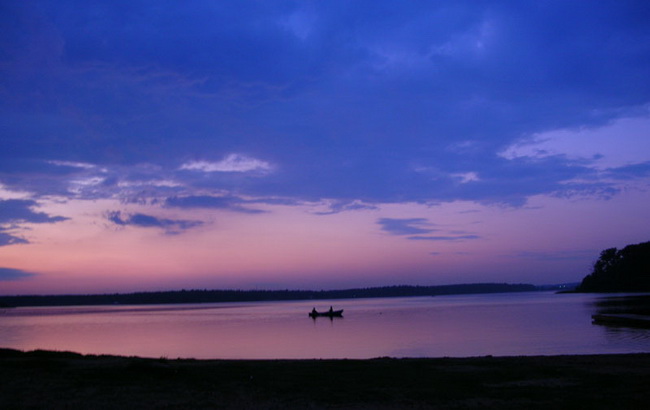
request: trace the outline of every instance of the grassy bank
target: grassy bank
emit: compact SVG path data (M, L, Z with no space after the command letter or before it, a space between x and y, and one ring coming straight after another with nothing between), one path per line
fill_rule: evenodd
M186 408L262 409L283 408L455 408L462 409L485 408L517 409L578 408L600 409L645 408L650 400L650 354L622 355L523 357L498 357L422 359L232 361L228 360L183 360L149 359L108 356L84 356L73 353L36 351L27 353L0 348L0 409L41 408L46 409L81 408L103 409L132 408L144 409L155 408L179 409Z

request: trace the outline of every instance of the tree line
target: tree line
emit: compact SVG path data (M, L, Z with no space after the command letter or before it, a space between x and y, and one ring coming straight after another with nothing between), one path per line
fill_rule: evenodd
M446 295L534 291L539 290L536 286L528 284L480 283L433 286L411 286L407 285L350 289L342 290L321 290L317 291L301 290L190 290L151 292L143 292L123 294L61 295L44 295L10 296L0 297L0 306L10 307L33 306L111 305L172 304L265 301L337 299L396 297L429 296Z
M622 249L609 248L602 251L599 258L595 263L591 274L586 276L576 290L580 292L650 292L650 241L626 246Z

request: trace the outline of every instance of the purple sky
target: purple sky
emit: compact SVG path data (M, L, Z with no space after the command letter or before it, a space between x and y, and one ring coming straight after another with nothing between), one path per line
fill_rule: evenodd
M475 282L522 282L538 284L580 281L603 249L650 240L650 4L646 1L280 1L194 2L35 1L0 1L0 294L102 292L188 288L338 288L400 284L437 284Z

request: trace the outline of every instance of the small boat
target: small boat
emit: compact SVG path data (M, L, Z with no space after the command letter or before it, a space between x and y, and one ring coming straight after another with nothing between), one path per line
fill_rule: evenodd
M332 310L330 307L330 310L325 312L319 312L314 309L308 314L309 316L313 318L320 317L331 317L329 318L338 317L342 317L343 309L339 310Z

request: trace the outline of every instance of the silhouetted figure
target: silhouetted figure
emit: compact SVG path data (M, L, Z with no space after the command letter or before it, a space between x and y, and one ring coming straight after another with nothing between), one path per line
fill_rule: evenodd
M329 309L329 314L331 315L333 312L333 308L331 305Z

